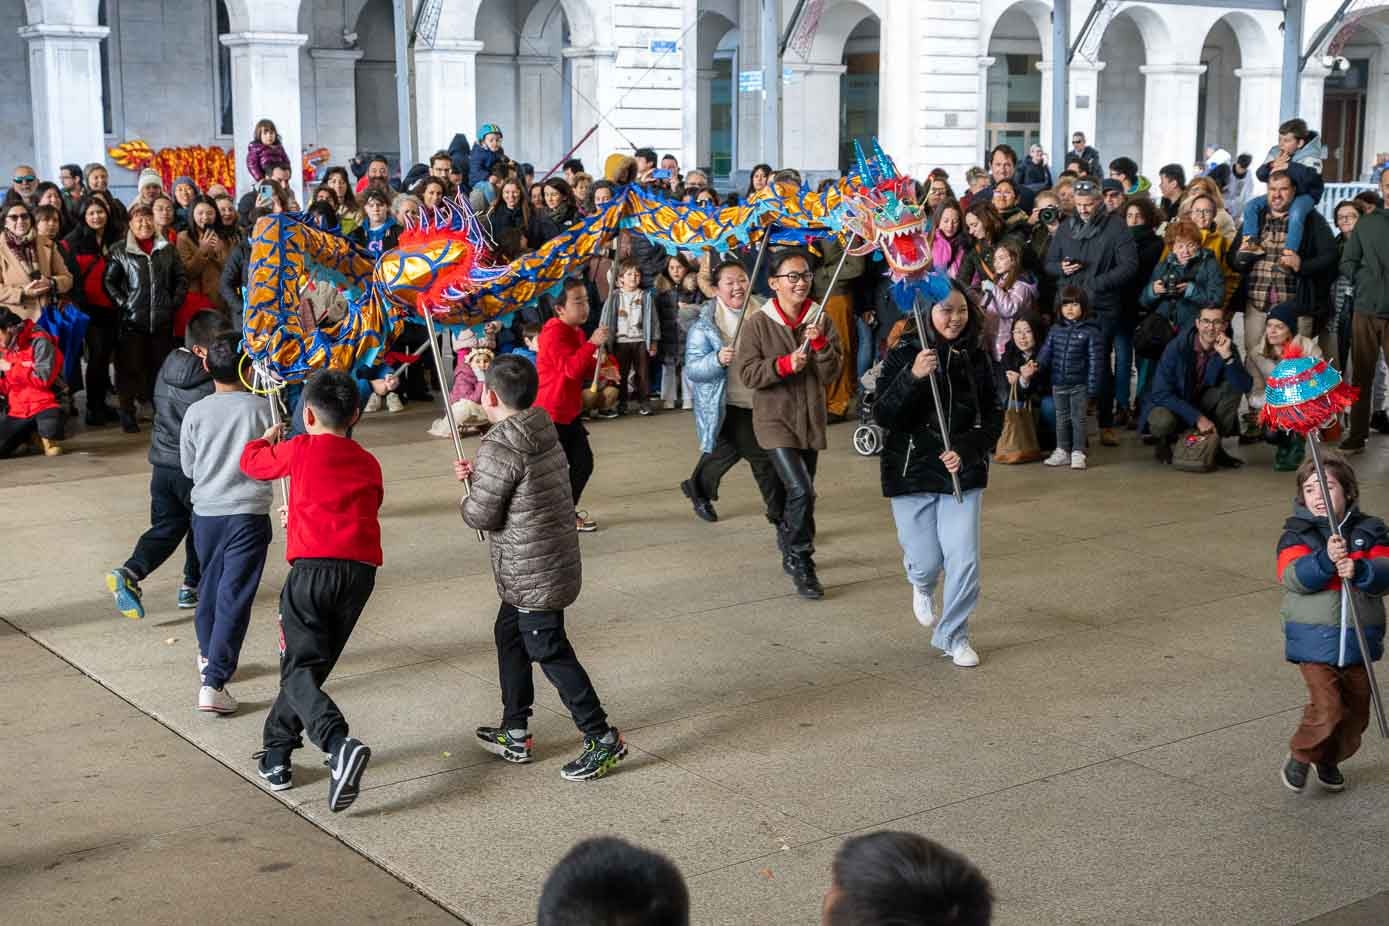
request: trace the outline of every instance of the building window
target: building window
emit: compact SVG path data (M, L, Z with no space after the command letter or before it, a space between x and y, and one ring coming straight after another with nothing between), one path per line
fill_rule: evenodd
M218 136L231 137L234 133L234 116L232 92L232 80L231 49L221 42L221 37L230 33L229 14L225 0L215 0L215 16L216 24L214 44L214 51L216 63L216 80L215 84L217 121L216 132Z
M110 62L110 35L99 43L99 55L101 78L101 94L103 125L104 134L109 136L114 134L112 84ZM100 0L98 7L98 25L109 27L108 0Z

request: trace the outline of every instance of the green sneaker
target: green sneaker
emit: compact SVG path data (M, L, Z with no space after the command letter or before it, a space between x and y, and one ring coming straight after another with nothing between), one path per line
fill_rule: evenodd
M482 726L477 728L475 732L478 743L484 749L510 762L524 764L532 761L533 738L524 731L515 731L518 735L513 735L505 729Z
M608 734L601 738L585 737L583 750L579 757L564 766L561 771L562 777L571 781L584 781L602 777L614 768L628 754L625 742L616 728L610 728Z

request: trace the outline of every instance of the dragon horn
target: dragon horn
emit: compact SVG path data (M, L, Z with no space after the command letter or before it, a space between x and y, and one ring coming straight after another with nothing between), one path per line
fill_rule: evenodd
M853 143L858 173L863 183L872 186L874 182L865 156L861 144L856 138Z
M897 170L891 158L883 151L877 138L875 136L872 141L872 146L875 158L885 178L897 176Z

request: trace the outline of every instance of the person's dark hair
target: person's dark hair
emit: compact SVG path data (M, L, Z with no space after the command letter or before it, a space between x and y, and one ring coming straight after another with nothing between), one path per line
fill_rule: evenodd
M1270 185L1276 180L1286 180L1289 184L1293 186L1295 191L1296 185L1289 171L1285 170L1278 170L1270 173L1268 180L1268 185Z
M570 292L575 289L583 290L587 295L587 284L583 279L573 276L569 276L564 279L562 286L561 303L566 302Z
M1182 165L1175 163L1170 163L1160 168L1159 175L1164 178L1174 181L1181 187L1186 187L1186 177L1185 170Z
M992 917L993 895L988 879L966 858L918 834L885 830L849 839L842 844L833 861L833 893L825 920L826 926L989 926Z
M185 331L184 346L190 350L197 348L209 348L215 339L230 333L235 333L229 321L221 313L211 310L198 311L188 322Z
M25 320L7 308L0 307L0 330L8 330L22 325Z
M570 158L565 160L562 166L562 170L575 173L580 173L584 172L584 166L582 160L577 158Z
M366 192L363 198L363 204L374 201L381 203L389 208L391 200L387 193L379 187L369 187Z
M600 189L605 189L611 191L615 191L617 185L606 179L598 179L593 182L590 191L590 197Z
M128 217L132 219L140 215L145 215L153 218L153 211L151 207L144 203L138 202L130 206L127 213Z
M1248 169L1252 163L1252 155L1248 153L1241 153L1236 157L1235 162L1241 169Z
M332 176L340 174L344 180L346 191L340 199L339 207L354 211L358 208L353 188L353 182L344 166L332 166L325 172L320 187Z
M946 196L936 207L931 214L929 240L934 244L944 212L948 210L954 210L959 216L958 226L956 231L955 238L967 234L965 229L963 212L958 201L952 196Z
M1288 134L1292 135L1300 141L1305 141L1310 137L1311 133L1307 122L1301 118L1292 118L1280 124L1278 131L1280 135L1284 134Z
M560 211L555 213L557 217L561 218L577 209L577 206L572 188L568 182L561 177L551 177L544 182L543 188L553 189L559 193L562 199Z
M265 173L266 179L275 169L283 169L289 172L292 177L293 169L291 165L287 160L275 159L265 165Z
M1125 204L1125 214L1129 208L1137 208L1142 216L1144 225L1151 229L1155 229L1163 222L1158 213L1156 205L1150 197L1132 197Z
M1367 214L1375 209L1383 208L1385 204L1383 197L1377 192L1373 190L1366 190L1359 193L1354 197L1354 201L1364 204L1367 207L1362 211Z
M1069 285L1062 288L1057 295L1055 305L1055 317L1061 318L1061 306L1070 303L1080 304L1082 311L1081 318L1084 319L1090 315L1090 301L1083 287Z
M538 374L535 366L525 358L512 354L504 354L496 358L485 374L485 384L487 389L495 393L503 405L512 410L520 411L530 408L536 399L538 388Z
M785 182L793 183L799 188L802 184L802 176L800 172L793 168L783 168L774 172L769 182L773 185Z
M447 197L450 191L448 182L432 175L428 175L417 184L411 193L420 198L423 205L425 191L431 186L439 186L442 197Z
M988 242L996 242L1004 230L1004 224L999 213L990 201L980 199L972 201L965 215L973 215L984 227Z
M1005 178L994 182L992 188L995 192L999 187L1006 186L1013 190L1015 197L1018 195L1018 184L1011 179Z
M72 253L99 253L119 238L120 232L111 209L109 200L98 192L90 192L83 197L75 213L75 225L63 240ZM107 216L107 221L99 241L94 231L86 223L86 212L94 205L105 212Z
M641 262L635 257L626 257L617 262L615 270L615 278L620 281L623 276L629 272L635 271L640 275L642 272Z
M340 204L336 191L331 187L320 185L314 191L312 199L313 202L325 202L336 210Z
M1328 478L1335 478L1342 488L1346 499L1347 507L1358 502L1359 494L1358 477L1349 463L1340 454L1333 451L1322 451L1323 468ZM1295 500L1301 504L1303 493L1303 487L1309 479L1315 475L1315 459L1308 457L1296 471L1296 489Z
M343 430L350 426L356 418L359 408L359 393L356 381L348 372L331 369L321 369L312 373L306 382L302 396L302 403L313 410L315 415L322 424L334 431Z
M1017 165L1018 159L1016 151L1009 145L1005 143L996 146L990 151L989 162L991 163L995 156L1002 153L1013 165Z
M381 163L387 166L388 172L390 164L389 159L383 155L377 154L370 157L367 163L368 169L372 164Z
M523 325L521 330L523 341L531 338L538 337L543 327L539 323L531 322Z
M1136 182L1139 175L1138 168L1136 162L1130 158L1121 156L1110 161L1109 168L1112 172L1118 173L1128 179L1130 183Z
M60 172L65 170L79 181L79 188L85 188L85 179L82 166L79 164L72 163L70 164L64 164L60 165Z
M39 205L34 208L34 213L33 220L35 224L41 219L48 218L57 220L61 223L64 217L62 211L56 207L49 205Z
M245 359L239 348L240 334L230 329L214 336L207 345L206 367L215 382L225 385L235 385L241 382L241 366Z
M812 254L804 248L796 247L791 247L769 253L768 259L769 277L779 275L784 264L793 259L800 259L804 261L808 270L814 271L816 263Z
M449 162L450 167L452 167L452 157L447 150L438 150L431 155L428 162L431 167L433 166L436 161L444 160Z
M647 147L635 149L633 157L643 159L653 164L658 163L658 158L654 149Z
M664 856L613 837L598 837L580 841L558 862L547 877L539 903L537 926L689 926L689 898L684 879L674 864Z
M1035 343L1035 350L1039 351L1045 340L1047 329L1044 319L1038 314L1031 310L1024 310L1014 317L1009 329L1010 339L1019 323L1026 323L1030 327Z
M764 172L770 181L775 171L769 164L761 163L754 166L750 172L748 189L746 195L750 195L754 192L753 181L753 177L759 172Z
M306 212L306 216L312 225L325 230L332 230L340 227L337 211L330 203L322 201L313 202Z
M675 285L673 280L669 274L669 267L671 259L677 261L685 270L687 274L694 274L698 272L698 267L694 260L688 255L682 252L678 252L669 256L664 264L660 275L669 283L673 286Z
M717 287L721 280L723 274L735 269L742 272L746 275L748 274L747 268L740 262L731 258L725 258L716 265L711 272L711 277L714 285Z

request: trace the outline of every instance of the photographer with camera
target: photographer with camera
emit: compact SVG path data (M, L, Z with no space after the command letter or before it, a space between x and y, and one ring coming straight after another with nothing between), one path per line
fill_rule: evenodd
M1023 254L1023 266L1036 277L1038 285L1038 310L1049 322L1053 313L1053 306L1057 289L1053 278L1044 271L1047 252L1052 239L1065 217L1057 195L1048 189L1037 193L1033 209L1028 218Z
M1142 304L1149 309L1162 313L1177 330L1185 329L1205 307L1224 307L1224 279L1219 262L1209 249L1202 247L1200 230L1191 220L1179 219L1168 223L1164 239L1170 252L1155 268L1141 298Z

